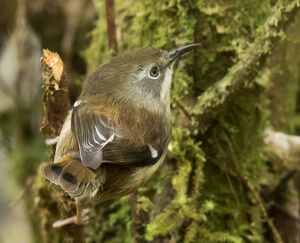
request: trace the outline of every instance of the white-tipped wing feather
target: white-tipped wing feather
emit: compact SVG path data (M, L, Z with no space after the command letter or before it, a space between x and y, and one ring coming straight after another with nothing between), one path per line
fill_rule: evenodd
M97 169L102 163L119 164L135 164L138 166L142 166L152 164L157 162L161 156L164 148L155 148L148 144L140 144L134 141L124 134L129 134L128 129L123 128L120 124L116 125L113 120L96 109L89 109L85 103L81 102L80 104L73 108L71 125L73 133L74 133L78 143L79 151L74 157L78 157L87 168Z

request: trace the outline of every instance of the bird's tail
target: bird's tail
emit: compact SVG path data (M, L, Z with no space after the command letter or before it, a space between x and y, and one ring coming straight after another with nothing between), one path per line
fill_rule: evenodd
M77 159L72 157L72 155L67 155L56 163L45 163L41 165L40 169L44 178L57 185L58 185L73 198L79 198L83 196L89 184L95 182L96 174L89 168L84 166L81 161Z

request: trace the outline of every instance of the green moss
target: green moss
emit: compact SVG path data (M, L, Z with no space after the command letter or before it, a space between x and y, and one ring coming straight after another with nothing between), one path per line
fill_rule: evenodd
M266 91L270 90L277 100L272 103L277 109L277 114L272 107L271 121L274 127L291 133L296 123L300 124L299 117L294 117L296 106L296 96L299 60L298 49L288 48L282 42L275 54L280 60L271 60L269 66L259 72L262 59L272 51L273 39L288 38L292 35L283 33L281 24L276 19L292 10L278 11L269 19L273 5L277 3L280 8L287 4L299 4L299 0L253 0L249 1L237 0L186 0L146 0L142 1L130 0L115 0L117 34L118 48L120 52L140 47L151 46L168 50L187 44L197 42L201 43L201 47L186 55L176 64L171 95L172 119L173 126L172 137L165 164L146 185L138 190L137 212L148 212L149 223L141 222L141 226L145 228L145 233L140 240L180 242L188 243L197 242L267 242L264 236L266 230L265 219L257 200L258 193L254 195L252 186L259 193L262 185L267 185L279 180L276 174L271 175L264 156L263 130L270 123L268 119L269 113ZM42 136L36 134L32 137L20 133L15 127L27 126L38 112L36 107L32 112L19 107L19 111L1 111L0 116L1 135L11 156L11 172L22 187L26 183L28 177L37 173L38 164L46 157L46 150ZM38 172L32 191L34 192L26 201L28 212L35 234L34 242L63 242L62 230L52 230L52 223L61 217L66 217L74 214L74 204L63 191L43 180ZM122 199L90 207L90 224L85 228L88 242L131 243L136 239L131 216L131 206L127 196ZM89 73L110 59L112 52L108 47L104 0L93 0L98 16L93 29L86 38L90 40L90 44L82 53L87 63ZM240 75L243 70L245 79L251 75L256 77L252 82L244 82ZM72 93L77 94L82 84L81 80L77 80ZM269 85L275 78L275 86ZM262 53L262 58L254 59ZM293 32L298 33L296 27Z
M188 1L170 0L125 1L115 0L118 47L121 52L138 47L151 46L168 50L189 43L199 42L203 45L193 54L186 55L176 66L171 96L173 134L164 168L158 172L150 182L139 190L138 208L149 213L150 221L146 228L145 240L155 240L161 237L179 242L264 242L263 216L247 185L252 184L257 191L268 180L264 175L268 174L266 163L263 154L263 132L269 113L267 109L266 90L269 86L271 71L267 68L258 74L254 82L239 84L233 79L243 66L235 65L239 60L251 61L252 55L245 55L247 50L254 47L253 42L257 36L262 43L256 41L255 52L267 54L271 51L271 43L263 44L266 36L284 36L274 30L275 26L265 30L263 25L271 12L273 1L269 0L239 1L202 1L192 0ZM130 241L133 236L126 231L131 224L129 205L127 199L114 203L113 213L107 205L102 205L103 215L113 214L112 218L106 216L101 218L101 227L89 232L90 242L100 240L113 242L118 242L121 236ZM94 0L100 15L91 34L92 42L86 52L86 59L89 65L89 70L106 61L111 53L107 50L106 25L104 14L104 1ZM199 115L213 107L221 105L228 99L234 88L236 92L234 97L216 113L208 114L209 120L197 120ZM198 115L190 119L185 117L178 102L182 104L187 112ZM256 70L260 67L253 62L246 71ZM110 231L110 227L116 228L118 233L113 235ZM198 104L195 108L191 107L197 100Z
M101 242L105 243L107 242L120 243L124 242L127 243L131 243L132 239L130 213L130 208L128 200L128 196L122 198L118 201L111 202L101 205L95 209L91 208L90 217L91 217L90 224L86 228L86 232L87 236L86 241L89 242Z
M218 118L218 124L208 130L206 134L208 138L213 138L212 142L206 143L205 150L208 160L204 169L205 179L201 200L206 206L208 201L214 207L205 214L208 220L204 224L210 232L216 232L233 236L244 240L263 241L263 229L262 225L263 217L256 204L252 201L253 195L246 184L251 183L258 191L261 184L265 183L265 177L268 173L267 166L263 154L263 138L262 136L267 117L261 111L266 105L263 97L258 99L257 86L251 90L244 91L243 95L231 104L230 111Z

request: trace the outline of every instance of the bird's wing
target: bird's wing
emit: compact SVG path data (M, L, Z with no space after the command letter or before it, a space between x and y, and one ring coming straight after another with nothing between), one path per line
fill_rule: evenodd
M150 144L140 144L134 141L125 134L129 134L128 128L122 127L120 124L116 125L112 115L110 118L109 113L101 111L99 108L95 109L87 108L87 104L81 104L73 108L72 115L72 123L71 121L72 130L78 142L79 150L78 155L84 165L93 169L97 169L102 163L129 164L135 164L141 166L157 162L160 158L163 152L162 148L155 148L155 146Z

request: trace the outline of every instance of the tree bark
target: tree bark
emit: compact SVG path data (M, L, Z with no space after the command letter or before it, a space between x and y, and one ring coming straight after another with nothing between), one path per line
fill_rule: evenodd
M52 138L59 136L62 126L70 108L69 93L67 83L65 77L64 65L59 55L48 50L43 50L43 57L41 61L44 92L43 102L44 104L44 117L41 130L44 134ZM72 242L85 243L84 225L68 225L63 228L64 242ZM66 208L61 215L70 213L70 203L74 209L74 203L73 199L64 197L63 201L57 202L55 198L51 198L54 202L65 204L58 207L62 208ZM52 154L50 160L53 160L56 145L52 145ZM50 197L53 196L49 190ZM73 212L75 215L75 211L73 208Z

